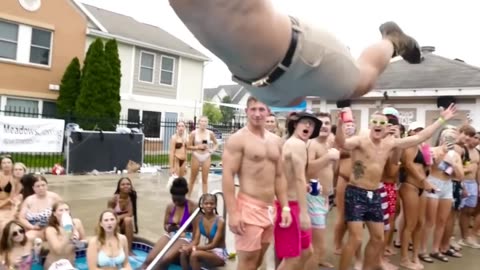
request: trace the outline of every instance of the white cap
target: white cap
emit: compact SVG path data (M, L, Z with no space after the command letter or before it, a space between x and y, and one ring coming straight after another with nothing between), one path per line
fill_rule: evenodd
M408 127L408 131L412 131L420 128L424 129L424 126L422 125L418 122L412 122Z

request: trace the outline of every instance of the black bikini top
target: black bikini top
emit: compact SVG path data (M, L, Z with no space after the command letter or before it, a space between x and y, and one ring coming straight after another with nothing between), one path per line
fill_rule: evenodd
M414 163L421 164L426 167L427 165L424 157L422 152L418 148L417 153L413 161Z
M3 188L0 187L0 192L2 191L7 193L11 193L12 189L12 183L11 185L10 180L7 185Z
M184 143L176 142L175 145L175 149L179 149L182 148L183 144Z

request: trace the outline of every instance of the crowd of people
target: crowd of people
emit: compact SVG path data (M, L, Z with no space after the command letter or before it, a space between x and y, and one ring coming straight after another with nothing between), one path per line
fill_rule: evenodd
M335 193L336 219L334 231L334 253L340 257L338 269L395 269L402 268L416 270L424 269L425 264L446 263L462 257L461 248L480 248L477 238L480 234L480 208L478 200L480 133L467 123L457 127L448 124L448 120L456 115L455 104L439 109L439 119L427 127L413 122L406 128L399 124L399 112L390 106L371 115L368 130L358 131L352 119L340 117L335 126L329 113L298 112L289 114L285 129L287 134L282 138L275 133L277 129L266 129L267 121L271 116L268 106L251 96L247 103L247 125L231 136L226 143L223 155L223 190L226 202L229 228L234 234L239 269L257 269L262 265L264 254L270 244L274 243L276 269L314 269L318 266L333 268L333 263L326 261L326 221L328 210L328 196ZM365 227L370 237L362 256L361 251ZM393 265L389 258L399 252L401 257L400 266ZM239 176L240 186L237 195L234 183L234 176ZM460 235L455 238L454 228L458 221ZM348 241L342 241L348 233ZM438 138L431 138L438 132Z
M116 189L106 204L108 209L100 214L95 232L86 232L80 219L74 217L69 204L58 194L48 190L48 180L42 175L28 173L28 168L20 162L15 163L12 157L8 155L0 156L1 163L0 178L0 268L7 269L29 270L35 265L41 265L45 269L75 269L75 250L87 248L87 260L89 269L110 269L115 268L131 269L128 259L128 255L132 255L132 246L133 234L138 231L136 211L137 196L131 180L127 177L123 177L118 181ZM87 233L94 237L87 239Z

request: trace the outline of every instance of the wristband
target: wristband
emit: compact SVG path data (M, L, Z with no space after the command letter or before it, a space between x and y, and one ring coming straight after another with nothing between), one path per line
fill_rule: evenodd
M286 206L282 208L282 212L291 212L291 211L290 207Z
M446 124L446 120L442 117L440 116L438 119L442 125Z

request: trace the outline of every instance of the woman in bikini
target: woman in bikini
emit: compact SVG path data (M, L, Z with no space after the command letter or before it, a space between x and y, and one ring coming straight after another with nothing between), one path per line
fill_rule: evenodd
M225 222L221 216L219 216L216 209L217 205L217 199L215 195L209 194L203 194L199 201L199 204L202 214L199 218L196 226L192 243L188 245L184 245L181 249L181 265L184 270L192 269L193 270L201 270L202 264L208 264L208 267L219 267L224 266L228 257L225 240ZM207 240L206 244L202 245L200 243L201 236L205 237Z
M132 268L129 262L128 257L129 248L127 238L119 232L118 220L116 214L111 210L105 210L100 215L96 230L96 234L89 242L87 250L87 259L88 269L116 270L120 269L125 270L131 270Z
M144 270L155 258L175 234L184 224L190 217L197 207L196 203L187 199L186 195L188 192L188 185L186 179L182 177L179 177L174 180L170 189L170 193L172 198L172 202L166 208L164 216L164 229L166 233L158 240L152 250L151 250L142 266ZM181 247L191 243L193 228L192 224L187 227L186 231L182 234L165 255L157 264L157 269L166 269L171 263L178 262L180 258L180 251Z
M176 129L176 133L171 137L170 142L169 160L170 170L170 175L176 175L177 177L181 177L185 176L186 172L187 147L186 131L186 126L184 121L178 121Z
M55 203L61 200L60 196L53 192L48 191L48 182L44 176L36 176L34 180L33 187L35 194L28 197L23 202L18 218L20 222L27 230L27 235L32 238L40 238L45 240L44 230L48 225L48 221L52 213L52 208Z
M420 243L422 238L422 234L425 223L426 207L427 198L425 192L431 192L431 186L427 180L427 172L431 164L430 146L423 144L421 145L412 147L404 150L401 160L405 170L405 178L400 187L399 194L401 198L404 226L401 226L401 242L400 246L401 250L401 266L408 269L423 269L420 259L426 262L433 262L431 258L426 254L420 254ZM413 136L424 129L416 124L414 129L410 129L408 135ZM412 258L409 257L409 252L410 246L412 249Z
M6 155L1 157L0 163L1 168L0 177L0 230L3 226L3 225L14 218L14 213L12 208L14 207L15 186L15 182L13 172L13 167L14 161L10 156Z
M66 213L70 216L70 208L68 204L64 202L58 202L53 205L52 211L52 215L50 216L48 226L45 231L46 239L49 247L49 251L44 264L44 269L49 269L52 264L61 260L66 259L73 265L75 264L75 247L85 247L85 232L82 224L79 219L72 219L73 227L73 231L69 233L64 228L62 222L62 216Z
M188 145L188 149L192 150L191 167L191 172L189 184L189 192L186 197L190 197L191 193L193 190L198 173L200 168L202 169L202 193L204 194L208 192L208 175L210 170L211 160L211 154L216 151L218 146L216 138L214 133L207 129L208 123L208 119L205 115L199 118L199 125L197 129L191 132L189 139Z
M425 254L427 241L429 236L433 236L432 251L429 256L443 262L449 262L448 258L441 252L440 247L444 232L447 220L452 210L453 196L453 186L452 179L463 179L463 166L460 154L455 149L455 142L459 132L453 129L445 129L440 134L439 145L432 149L433 163L430 173L427 180L431 186L431 192L427 192L427 203L425 233L421 243L421 251ZM424 260L424 256L419 257L426 262L430 260Z
M130 250L130 255L133 255L132 248L133 235L138 232L137 213L137 193L133 187L131 179L127 177L121 177L117 183L117 188L112 199L108 201L107 208L113 209L119 221L120 232L124 234L127 238Z
M29 270L32 268L34 251L33 250L33 241L26 236L25 229L19 222L15 221L11 221L6 224L2 233L0 244L0 264L6 268L4 269Z

